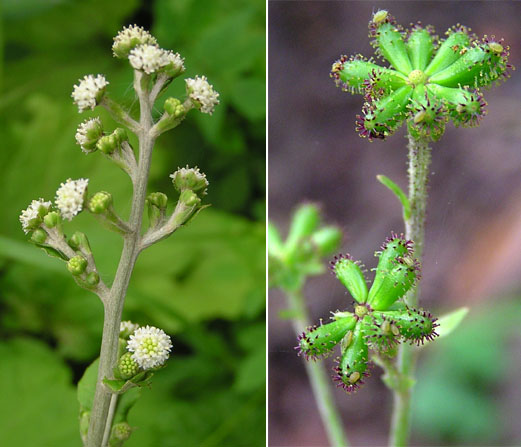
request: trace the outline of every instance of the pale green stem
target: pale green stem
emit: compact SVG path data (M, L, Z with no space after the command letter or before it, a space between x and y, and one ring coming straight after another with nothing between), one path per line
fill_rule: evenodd
M105 427L104 435L103 436L102 447L107 447L110 439L110 435L112 430L112 424L116 409L118 400L118 394L112 394L109 407L109 410Z
M150 133L153 124L151 113L152 105L145 87L146 83L142 81L142 74L136 71L134 86L140 100L140 122L136 133L139 139L139 156L137 173L135 177L131 211L128 223L130 230L124 237L124 244L120 260L108 300L104 306L104 321L100 359L96 389L91 415L87 441L87 447L99 447L102 442L112 394L102 382L103 378L111 378L117 361L119 332L124 302L132 271L138 255L141 237L141 229L151 157L154 140Z
M348 442L347 437L344 431L340 417L334 401L330 386L330 380L322 364L316 362L310 361L305 363L306 370L311 384L314 396L330 445L334 447L348 447ZM293 327L297 336L304 332L309 325L309 319L308 314L301 291L286 291L292 312L296 315L292 319Z
M409 161L408 169L409 183L409 199L411 207L411 217L405 221L406 235L407 239L414 241L415 255L421 261L423 252L425 219L427 200L427 188L431 157L431 150L427 141L417 140L409 135L408 153ZM411 402L414 380L414 374L416 359L416 350L405 343L400 346L396 364L399 376L398 384L393 390L393 396L394 400L389 441L389 447L405 447L408 443L410 430ZM405 301L408 306L417 307L419 299L419 289L418 285L405 296Z

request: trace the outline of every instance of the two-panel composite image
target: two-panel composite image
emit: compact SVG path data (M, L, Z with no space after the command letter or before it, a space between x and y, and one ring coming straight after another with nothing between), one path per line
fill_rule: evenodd
M521 36L521 1L179 0L12 0L3 2L0 47L0 196L0 446L70 447L521 447L521 157Z

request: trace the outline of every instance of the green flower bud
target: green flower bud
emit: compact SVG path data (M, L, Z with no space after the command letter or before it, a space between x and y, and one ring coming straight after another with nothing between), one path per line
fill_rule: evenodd
M36 244L44 244L46 240L48 235L47 234L44 230L40 229L36 229L32 234L31 237L31 241L35 243Z
M168 199L166 194L159 192L153 192L155 193L150 193L147 198L147 201L151 204L161 209L165 209L167 206Z
M186 114L186 110L180 100L176 98L170 97L165 101L164 105L164 109L167 114L177 119L185 115Z
M354 316L350 316L337 319L330 323L322 325L310 327L298 337L298 343L297 349L300 355L304 355L306 359L312 358L313 359L328 355L331 351L346 335L348 331L352 331L356 324L356 320Z
M295 212L291 222L288 236L285 245L286 252L293 252L297 247L303 238L310 236L317 228L320 222L320 215L318 207L312 204L306 204L300 206Z
M349 254L345 255L335 256L334 260L330 262L330 267L341 283L345 286L356 301L360 303L365 303L368 295L368 290L366 282L360 267Z
M170 175L174 187L180 192L187 190L193 191L194 192L201 197L206 195L206 190L209 184L204 173L200 172L199 168L189 168L187 165L186 168L179 168L177 171Z
M93 195L90 199L88 203L88 210L94 214L101 214L108 210L112 203L112 196L109 192L101 191Z
M87 274L85 281L88 286L93 287L97 286L99 284L100 278L98 273L96 272L91 272Z
M128 140L128 136L126 130L122 128L116 128L113 133L114 136L119 144L120 144L123 142Z
M179 200L179 202L183 203L185 206L190 207L195 207L199 205L200 205L201 201L197 194L190 190L184 190L181 194Z
M121 356L118 362L118 370L120 374L123 379L129 379L134 376L139 372L140 368L137 362L132 358L132 355L129 351Z
M339 228L331 226L327 226L329 227L324 227L316 231L311 235L311 239L312 243L316 246L319 252L320 256L328 255L338 249L342 238L342 234Z
M156 39L147 31L143 28L135 25L131 25L123 28L114 39L114 42L112 48L114 56L121 59L127 59L131 50L137 46L145 44L153 45L157 45Z
M96 145L97 149L108 155L112 153L121 146L122 142L128 140L128 137L125 130L121 128L117 128L109 135L104 136L99 139Z
M86 253L90 254L91 252L91 248L87 237L84 233L77 231L70 238L68 242L70 247L76 250L80 250Z
M115 424L112 428L109 444L110 447L114 446L118 446L122 445L122 443L130 438L132 431L131 426L126 422L120 422Z
M368 347L364 332L364 324L358 323L355 327L349 344L345 348L338 362L338 365L335 369L336 375L334 378L346 392L351 392L359 388L364 383L363 378L368 375L366 371L368 367Z
M82 256L78 255L73 257L68 261L67 265L67 269L74 275L80 275L85 272L86 269L88 264L86 259Z
M44 224L49 228L53 228L59 224L61 220L60 214L59 213L55 211L50 211L43 219Z

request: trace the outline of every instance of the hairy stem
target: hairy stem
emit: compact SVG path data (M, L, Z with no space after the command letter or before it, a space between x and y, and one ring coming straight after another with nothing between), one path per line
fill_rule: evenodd
M98 375L96 389L89 427L87 442L87 447L98 447L102 444L109 408L112 393L101 383L105 377L111 378L117 360L119 335L122 312L126 294L130 279L139 251L141 236L141 230L151 156L154 140L150 133L153 124L151 114L152 107L142 74L136 71L134 86L140 102L140 120L137 135L139 139L139 160L134 185L131 211L129 221L130 231L124 237L124 244L120 260L109 297L104 307L104 323Z
M349 444L330 389L330 381L321 363L313 362L305 362L306 369L312 388L314 396L330 445L334 447L347 447ZM293 327L297 336L303 332L309 325L309 317L301 291L288 291L287 294L291 309L296 316L292 320Z
M411 215L405 222L406 238L414 242L416 256L421 262L423 253L425 218L426 213L428 176L431 158L431 150L427 141L415 139L409 135L408 153L409 199L411 206ZM414 374L416 359L415 351L410 345L402 344L399 349L397 360L397 367L399 375L398 385L393 390L393 409L389 442L390 447L401 447L407 445L410 431L411 402L414 380ZM419 299L419 286L417 285L405 296L405 301L408 306L417 307Z

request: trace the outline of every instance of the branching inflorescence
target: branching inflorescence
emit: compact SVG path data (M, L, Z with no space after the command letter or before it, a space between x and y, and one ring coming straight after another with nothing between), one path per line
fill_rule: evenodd
M480 40L465 27L458 25L449 29L441 41L435 34L432 26L422 27L420 23L413 25L408 29L402 28L386 10L380 10L374 14L369 24L369 35L378 58L390 63L390 67L381 67L372 60L359 55L348 57L343 55L332 65L331 76L337 85L345 91L364 95L362 114L357 116L356 129L362 137L383 139L390 135L406 120L411 136L436 141L444 132L446 123L450 120L457 126L474 127L486 113L486 103L480 89L507 78L512 67L508 62L509 48L502 39L497 39L493 36L485 36Z
M140 105L139 118L134 118L125 108L109 97L106 90L110 84L102 74L84 76L74 88L71 96L80 113L102 105L121 126L108 131L99 117L89 118L79 125L75 137L77 143L85 154L102 153L128 174L133 186L132 206L128 222L121 218L115 210L111 193L104 191L88 194L89 179L66 180L57 190L55 201L33 200L20 217L22 228L34 244L67 263L67 268L79 285L97 294L104 304L105 320L95 396L91 400L81 401L81 432L84 442L90 447L120 445L130 434L129 425L112 425L118 395L133 387L147 385L153 372L164 365L169 356L172 345L169 337L160 329L148 326L140 328L128 321L120 325L124 301L131 274L139 253L154 243L170 235L188 222L203 208L202 201L208 186L207 176L196 168L180 168L170 176L179 196L173 211L168 215L167 210L168 198L163 192L152 192L147 197L147 184L154 141L158 136L180 124L192 108L211 115L218 102L219 95L202 75L185 81L186 97L183 101L171 96L165 100L161 116L155 121L152 114L156 100L172 81L185 71L184 60L179 54L159 47L155 38L142 28L132 25L123 29L114 39L112 49L114 57L127 60L134 72L134 88ZM115 278L110 287L103 282L97 268L88 238L83 232L76 232L68 238L64 231L64 224L86 210L109 229L120 234L124 241L123 250ZM148 210L148 228L142 233L143 211ZM133 133L140 144L136 150L132 147L128 132Z
M418 345L436 337L436 318L424 310L410 308L398 301L414 286L420 275L420 264L414 257L413 242L393 233L384 243L381 250L377 254L379 260L372 286L368 288L363 272L363 266L349 255L337 255L331 263L331 271L347 289L355 300L354 312L333 312L332 322L311 327L298 337L299 344L296 349L308 359L315 360L329 355L339 343L341 347L341 356L337 358L334 380L348 392L358 389L369 374L369 350L371 349L381 355L394 356L394 347L403 341Z

